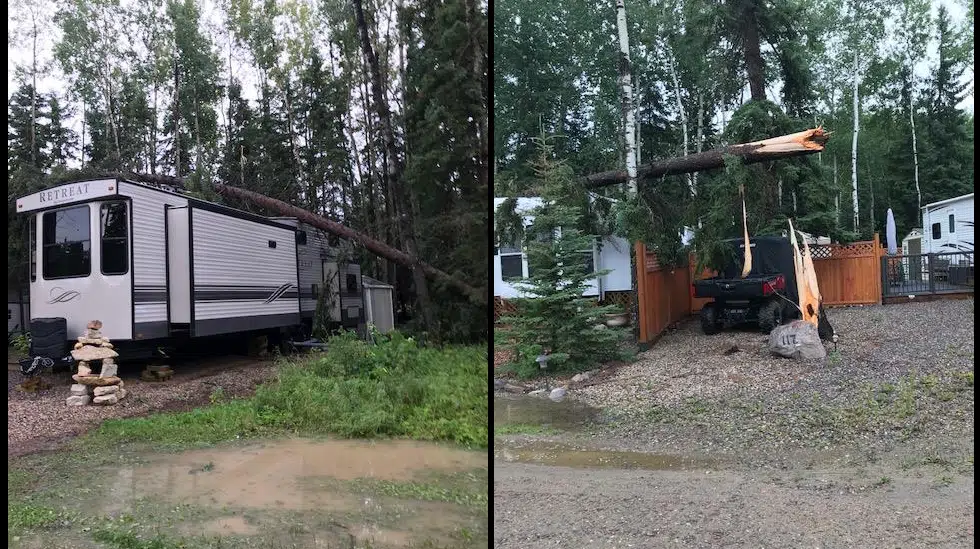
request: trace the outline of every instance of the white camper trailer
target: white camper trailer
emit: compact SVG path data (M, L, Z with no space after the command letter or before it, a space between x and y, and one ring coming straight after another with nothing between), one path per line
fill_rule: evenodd
M309 232L295 220L268 218L179 194L177 190L117 179L101 179L67 184L17 199L17 213L30 214L29 231L31 318L66 318L69 340L84 332L88 320L98 319L104 321L103 335L121 343L287 329L301 326L304 318L312 318L316 291L314 277L322 281L323 263L312 256L329 257L325 239L309 239Z
M964 195L929 204L922 207L923 232L922 247L922 253L972 252L974 248L974 193Z

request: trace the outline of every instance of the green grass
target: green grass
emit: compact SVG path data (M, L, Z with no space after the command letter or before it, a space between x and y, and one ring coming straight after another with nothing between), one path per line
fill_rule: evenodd
M283 435L332 435L351 438L406 437L419 440L448 441L469 447L486 448L489 442L488 415L487 351L485 347L450 347L439 349L421 348L411 339L396 333L375 345L359 340L352 334L338 335L329 341L330 351L317 357L282 363L277 381L260 387L253 398L228 401L214 397L212 406L181 413L159 414L144 418L109 420L90 436L91 441L110 445L128 442L146 442L179 447L215 443L244 438Z
M8 502L8 532L13 531L23 531L31 529L38 529L56 525L62 518L61 513L55 509L51 507L22 502Z
M433 483L405 482L398 482L366 478L362 478L351 482L349 487L353 492L375 494L402 499L411 499L425 501L437 501L453 503L459 505L485 508L488 504L489 497L486 491L482 493L466 490L443 487Z

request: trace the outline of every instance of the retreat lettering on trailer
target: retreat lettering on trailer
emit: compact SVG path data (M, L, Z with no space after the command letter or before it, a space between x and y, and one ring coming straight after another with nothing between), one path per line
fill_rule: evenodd
M39 193L39 201L42 203L68 199L88 194L90 184L88 182L44 191Z

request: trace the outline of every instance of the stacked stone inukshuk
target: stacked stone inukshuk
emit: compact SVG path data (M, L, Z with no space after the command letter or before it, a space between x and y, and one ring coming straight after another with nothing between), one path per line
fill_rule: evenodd
M126 396L123 382L117 375L117 367L115 360L118 356L109 339L102 336L100 332L102 325L101 321L95 320L88 323L86 335L80 336L71 353L78 364L78 373L72 376L75 382L71 387L71 394L65 402L69 405L83 406L91 403L102 405L113 405ZM100 373L93 373L93 362L100 362Z

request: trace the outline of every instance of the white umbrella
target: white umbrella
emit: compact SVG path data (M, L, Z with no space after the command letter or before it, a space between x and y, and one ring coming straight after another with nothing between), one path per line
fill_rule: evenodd
M893 212L891 208L887 209L886 232L887 253L890 255L897 255L897 244L896 227Z

